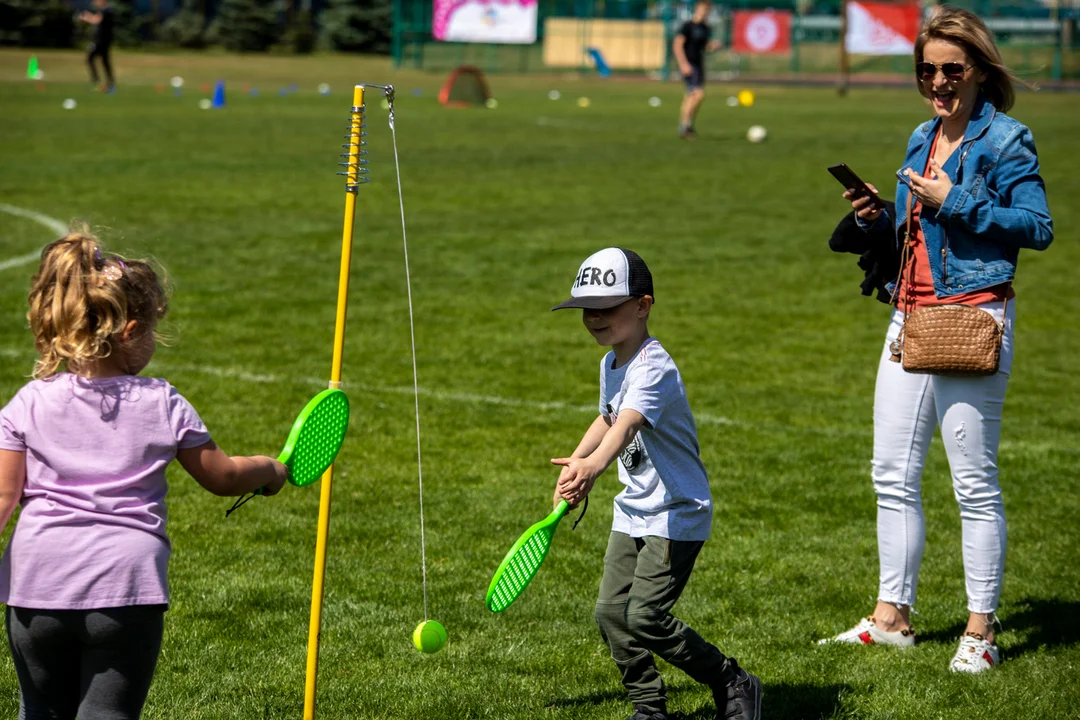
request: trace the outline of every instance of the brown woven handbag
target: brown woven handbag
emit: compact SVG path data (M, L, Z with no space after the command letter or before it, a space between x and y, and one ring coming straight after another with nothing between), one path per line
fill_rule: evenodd
M905 372L955 376L989 376L998 372L1005 322L999 323L990 313L973 306L956 304L922 307L910 313L905 301L903 326L897 338L890 346L893 361L901 361ZM904 269L908 264L911 245L911 220L912 200L909 195L907 227L905 231L900 273L894 296L894 303L899 303L900 282ZM909 271L909 288L914 280L913 267Z

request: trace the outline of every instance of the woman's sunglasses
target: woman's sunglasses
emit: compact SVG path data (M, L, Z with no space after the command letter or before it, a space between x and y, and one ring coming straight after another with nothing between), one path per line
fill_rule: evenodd
M937 69L940 69L946 79L955 81L962 80L967 70L973 66L965 66L957 62L950 62L939 64L927 62L920 62L915 64L915 72L918 78L922 80L932 80L936 75Z

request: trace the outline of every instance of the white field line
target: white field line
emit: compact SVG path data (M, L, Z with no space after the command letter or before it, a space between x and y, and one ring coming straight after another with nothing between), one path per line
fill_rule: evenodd
M435 391L420 387L420 395L437 401L485 405L546 411L566 411L591 414L597 412L596 405L583 405L557 401L539 401L482 394ZM150 369L152 374L157 369L181 373L193 373L266 385L297 383L325 388L328 380L311 376L285 377L262 373L254 373L238 369L198 365L176 364L161 365L155 363ZM831 427L801 427L775 423L753 423L708 413L694 413L699 425L714 425L736 427L750 430L788 432L793 434L841 437L868 437L872 435L872 428L848 430ZM1069 454L1080 455L1080 447L1068 447L1045 443L1009 440L1001 440L1001 450L1020 450L1042 454L1054 451ZM373 394L412 395L413 386L374 386L345 382L346 389ZM0 346L0 357L30 360L33 356L32 351Z
M437 401L486 405L548 411L568 411L593 414L597 412L597 406L575 404L558 401L539 401L482 394L435 391L420 387L420 395ZM714 425L736 427L750 430L775 431L802 434L849 437L868 437L872 435L872 428L848 430L831 427L801 427L782 424L764 423L752 423L708 413L693 413L698 425ZM188 372L263 384L279 384L289 382L297 382L325 388L327 379L312 377L285 378L267 374L258 374L240 370L197 365L170 365L168 369L180 372ZM1080 455L1080 449L1025 441L1002 440L1001 448L1007 450L1014 449L1042 453L1055 451ZM371 386L345 382L344 387L361 392L412 396L413 386Z
M488 395L434 391L421 387L418 394L435 400L545 410L569 410L579 412L596 412L596 406L575 405L559 401L535 401ZM289 382L295 382L318 386L326 386L328 380L314 377L303 377L287 378L266 374L258 374L240 370L196 365L170 365L169 368L176 371L203 374L261 384L279 384ZM362 392L413 396L413 386L371 386L345 382L344 386Z
M67 225L56 219L33 211L6 204L0 203L0 212L32 220L50 229L55 235L60 236L66 234L68 230ZM40 249L23 255L5 260L0 262L0 271L22 266L37 261L40 257Z
M590 414L598 411L594 405L576 405L559 401L537 401L489 395L435 391L419 388L419 395L441 401L543 410L565 410ZM817 428L767 424L756 424L707 413L695 413L695 419L700 424L729 426L766 430L779 430L797 433L855 437L869 435L868 431L846 430L825 427ZM171 368L181 372L191 372L261 384L282 384L290 380L269 374L261 374L233 369L194 365L176 365ZM33 220L46 227L58 236L68 233L68 227L60 220L26 209L0 203L0 212ZM354 387L362 392L413 395L413 387L367 386L347 383L349 387ZM0 271L30 263L40 258L40 249L28 254L0 262ZM1053 449L1072 454L1080 454L1080 448L1063 448L1023 442L1002 441L1002 447L1029 447L1033 449ZM29 357L28 353L14 348L0 347L0 357L15 359ZM323 387L328 381L313 377L299 377L291 381ZM572 125L565 121L540 117L537 124Z

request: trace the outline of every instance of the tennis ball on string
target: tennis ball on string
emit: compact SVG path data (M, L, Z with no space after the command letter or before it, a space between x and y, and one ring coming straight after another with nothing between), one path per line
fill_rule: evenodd
M420 623L413 632L413 645L421 652L427 654L436 653L444 647L448 638L446 629L438 622L431 619Z
M384 97L381 101L380 105L383 110L388 110L389 108L389 104L388 100Z
M578 97L577 103L580 108L588 108L591 103L590 99L587 97Z
M739 92L737 97L739 104L745 107L749 107L753 105L755 100L753 91L743 89Z

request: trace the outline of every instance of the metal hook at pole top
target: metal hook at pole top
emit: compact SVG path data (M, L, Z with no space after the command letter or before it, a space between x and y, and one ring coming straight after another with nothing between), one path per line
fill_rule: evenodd
M393 85L386 85L366 83L358 83L357 86L382 90L388 106L389 114L389 124L392 129L394 125L394 111L395 89Z

